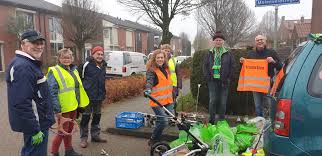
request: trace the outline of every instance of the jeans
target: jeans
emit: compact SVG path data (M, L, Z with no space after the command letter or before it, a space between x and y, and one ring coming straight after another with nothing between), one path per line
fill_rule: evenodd
M91 131L91 137L94 138L98 138L100 134L101 129L99 123L100 123L101 115L101 107L102 101L90 101L90 103L85 109L84 113L82 114L82 118L80 124L80 137L83 139L87 139L88 137L88 133L89 129L88 126L91 114L92 114L92 119L90 133Z
M225 119L226 107L227 100L228 96L229 84L228 84L225 86L223 86L221 81L220 80L216 80L214 81L208 81L209 97L209 122L213 124L214 124L215 120L216 113L220 114L219 115L219 119Z
M263 116L263 106L264 98L265 94L260 92L253 92L253 96L255 105L256 116L264 117Z
M39 144L37 145L33 145L32 142L32 136L34 135L28 134L23 134L24 141L24 145L21 151L21 156L46 156L47 154L48 136L48 130L42 130L42 131L44 135L43 141Z
M153 131L151 138L153 140L160 140L162 135L162 133L164 129L168 124L168 119L165 117L159 117L162 116L168 116L165 111L162 107L156 106L157 107L152 107L152 109L157 116L156 121L156 126ZM172 113L174 113L174 104L170 104L163 106L170 111Z

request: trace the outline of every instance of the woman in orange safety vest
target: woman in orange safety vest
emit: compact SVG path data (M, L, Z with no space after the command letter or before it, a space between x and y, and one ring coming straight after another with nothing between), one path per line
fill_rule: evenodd
M146 89L144 93L149 94L157 100L171 112L174 113L174 109L172 93L172 82L169 71L167 63L167 56L165 51L158 49L153 52L153 53L147 64L146 83ZM167 116L163 108L159 106L151 100L149 100L149 104L154 112L157 116L156 121L156 126L153 131L152 135L148 143L149 147L150 146L159 141L160 141L162 133L164 129L167 125L168 121L166 117L160 117L163 116Z

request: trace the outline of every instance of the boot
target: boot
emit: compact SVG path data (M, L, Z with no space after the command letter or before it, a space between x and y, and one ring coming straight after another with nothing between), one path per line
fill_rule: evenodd
M67 150L65 152L65 156L82 156L82 155L76 152L72 149Z

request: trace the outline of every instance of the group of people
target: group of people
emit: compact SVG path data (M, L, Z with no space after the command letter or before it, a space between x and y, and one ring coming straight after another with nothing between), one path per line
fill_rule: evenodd
M66 132L58 131L55 135L52 142L51 152L53 156L59 156L59 147L64 140L65 152L65 156L82 156L75 151L72 145L72 135L66 135L66 133L71 133L75 127L73 120L75 120L78 112L82 112L82 116L80 124L80 135L81 139L80 146L86 149L89 131L88 124L92 115L92 120L90 129L92 142L107 142L107 140L100 137L101 104L105 97L106 92L105 87L105 73L106 63L103 59L103 48L99 46L93 48L90 56L80 69L80 73L73 63L74 58L73 53L70 49L64 48L58 51L57 56L57 65L48 68L48 72L46 76L42 73L40 60L45 46L45 38L38 32L34 30L27 30L21 34L21 50L16 50L16 55L10 63L6 76L8 95L8 108L10 125L13 131L19 132L23 133L24 143L21 153L22 156L43 156L47 155L47 149L49 130L55 122ZM67 119L70 121L62 124L63 119Z
M58 51L57 56L57 65L48 68L48 72L46 76L42 73L40 59L45 47L45 38L38 32L34 30L27 30L21 36L21 50L16 50L16 55L9 65L6 78L8 93L8 101L9 119L12 130L18 132L22 132L24 139L24 145L21 152L21 156L42 156L47 155L47 147L49 130L56 121L59 125L63 119L67 118L71 120L75 120L78 113L82 113L80 125L80 135L81 139L80 146L85 149L88 146L89 122L92 117L91 127L90 130L92 142L107 142L107 140L100 137L101 104L104 99L106 94L105 85L105 75L106 63L104 60L104 51L102 47L97 46L92 49L91 54L83 65L78 68L73 64L73 53L70 49L64 48ZM203 64L203 69L204 77L208 84L209 92L209 122L213 124L217 121L225 119L226 105L229 92L229 88L235 71L233 55L229 49L224 46L225 38L223 34L218 31L212 36L213 46L204 57ZM147 70L146 77L145 94L149 94L156 99L166 108L171 112L176 115L176 99L182 86L182 81L176 59L169 44L164 44L158 49L154 51L146 66ZM267 60L268 64L268 75L270 78L274 77L276 71L281 69L282 65L275 51L266 47L266 38L259 34L255 39L255 48L248 52L247 58L239 58L242 65L245 59L260 59ZM148 145L152 145L156 142L160 141L162 133L168 122L166 116L166 111L151 100L150 99L149 104L157 117L156 124L151 137L148 142ZM67 135L59 131L55 136L52 143L51 153L55 156L59 156L59 149L60 145L64 140L65 152L65 156L81 156L73 149L72 142L72 135ZM254 91L253 94L256 111L256 116L263 116L263 111L262 109L264 93ZM71 121L62 125L63 130L68 133L72 132L75 125ZM215 120L218 112L219 119Z
M212 37L213 46L206 54L202 63L203 65L203 73L209 89L209 123L213 124L217 121L225 119L226 107L229 90L236 69L235 66L234 58L230 50L224 46L225 38L223 34L218 30ZM156 99L166 108L171 112L174 112L175 97L178 95L178 89L180 85L176 86L177 82L176 78L173 74L179 74L178 70L174 70L173 62L173 58L164 47L168 47L168 45L163 45L161 48L154 51L147 65L147 80L145 94L149 94ZM258 35L255 39L255 48L249 51L246 58L240 57L240 63L243 64L245 59L251 59L266 60L268 64L268 70L267 74L270 78L271 81L276 72L282 68L282 64L276 52L272 49L266 48L266 36ZM167 123L166 112L159 106L150 99L149 103L152 109L157 116L156 125L148 144L151 145L161 139L162 132ZM263 103L265 94L261 92L253 91L256 114L258 116L263 116ZM216 114L220 117L216 120ZM171 47L167 48L171 51ZM171 91L173 95L171 98Z

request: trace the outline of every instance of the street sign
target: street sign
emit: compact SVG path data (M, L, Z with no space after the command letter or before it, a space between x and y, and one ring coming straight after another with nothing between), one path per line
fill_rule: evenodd
M289 4L300 3L300 0L255 0L255 7L270 6L282 5Z

